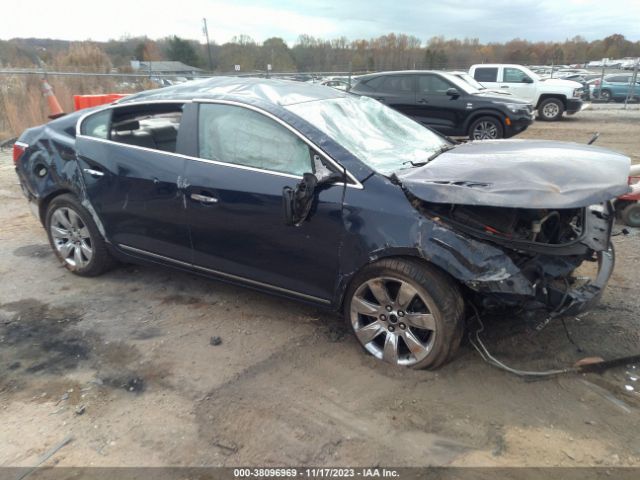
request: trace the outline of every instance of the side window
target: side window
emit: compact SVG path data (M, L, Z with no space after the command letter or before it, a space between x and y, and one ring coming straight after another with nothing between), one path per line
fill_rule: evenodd
M614 76L606 79L606 81L616 83L629 83L631 77L627 76Z
M382 84L386 77L380 76L379 77L375 77L369 80L364 81L363 80L362 85L372 90L378 90L379 88Z
M310 148L303 140L283 126L267 116L244 107L218 104L201 104L199 110L199 156L202 158L300 176L304 173L313 171Z
M173 153L175 153L179 126L181 121L183 104L177 103L139 105L114 108L112 116L109 134L112 141L120 143Z
M110 108L87 117L83 122L80 129L80 133L87 136L104 139L108 139L109 135L109 125L112 111Z
M526 83L525 78L529 78L521 69L505 67L504 72L504 77L503 81L506 83Z
M436 75L422 75L418 77L418 92L422 94L444 95L448 89L453 87L453 85Z
M413 93L414 89L413 77L409 75L390 75L385 77L379 88L377 90L381 92L392 93Z
M487 67L477 68L474 72L474 78L479 82L497 82L498 68L494 67L493 68Z

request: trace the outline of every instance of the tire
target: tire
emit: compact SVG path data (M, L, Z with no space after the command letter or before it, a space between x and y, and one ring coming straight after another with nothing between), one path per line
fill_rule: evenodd
M90 277L100 275L112 267L115 262L107 250L104 240L90 214L80 203L74 195L64 194L53 199L48 206L45 221L45 226L51 247L63 266L76 275Z
M366 352L377 358L393 364L418 369L439 367L451 359L459 347L464 330L464 302L458 285L451 277L423 261L401 258L381 260L366 267L354 277L346 293L344 305L345 320Z
M599 97L602 101L607 102L611 101L612 99L612 94L610 90L605 89L601 91Z
M640 203L636 202L628 205L622 210L621 214L621 218L623 222L627 225L631 227L640 227Z
M554 98L548 98L541 102L538 108L538 115L541 120L546 121L556 121L560 120L564 111L564 106L561 100Z
M504 129L500 120L495 117L487 116L483 116L474 120L471 124L468 131L468 135L471 140L499 139L504 137Z

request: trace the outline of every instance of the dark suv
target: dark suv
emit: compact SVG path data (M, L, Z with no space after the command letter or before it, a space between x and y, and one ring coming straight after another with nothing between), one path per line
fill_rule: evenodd
M351 90L354 94L365 95L378 100L421 123L443 134L453 136L467 136L471 139L479 140L484 139L509 138L525 130L533 122L533 106L528 102L512 97L506 97L488 92L481 92L463 80L449 73L434 71L401 71L371 74L360 77Z

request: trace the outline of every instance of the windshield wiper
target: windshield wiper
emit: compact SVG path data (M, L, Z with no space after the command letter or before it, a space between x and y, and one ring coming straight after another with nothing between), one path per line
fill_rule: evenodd
M430 156L425 163L427 163L433 160L441 154L452 149L456 147L456 145L443 145Z
M421 167L425 165L434 159L441 154L449 150L453 149L457 145L444 145L439 148L425 161L420 162L408 161L403 162L402 165L406 165L409 164L413 167Z

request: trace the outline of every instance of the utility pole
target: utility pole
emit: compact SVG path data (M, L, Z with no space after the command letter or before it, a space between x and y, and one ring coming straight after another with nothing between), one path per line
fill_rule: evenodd
M205 35L206 39L207 49L208 55L209 69L212 73L213 69L213 65L211 49L206 18L203 18L203 31Z

